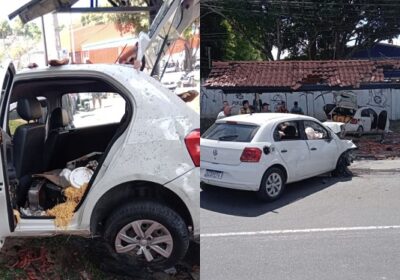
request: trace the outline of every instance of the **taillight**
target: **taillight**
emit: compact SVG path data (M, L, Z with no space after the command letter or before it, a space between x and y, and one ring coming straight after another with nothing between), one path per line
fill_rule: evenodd
M185 137L185 143L189 153L195 166L198 167L200 166L200 129L196 129L192 131Z
M352 124L357 124L358 123L358 119L356 119L352 118L350 122Z
M259 162L260 158L261 158L262 152L259 148L250 148L248 147L244 149L240 158L240 161L243 162Z

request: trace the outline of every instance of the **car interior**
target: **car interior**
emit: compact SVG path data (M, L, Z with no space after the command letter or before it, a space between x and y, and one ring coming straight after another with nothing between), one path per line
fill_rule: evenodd
M106 114L114 99L124 97L112 86L102 81L90 79L44 79L33 81L15 83L10 97L7 133L10 138L10 142L7 146L8 179L10 186L11 199L14 209L24 208L28 209L34 204L34 210L22 212L21 216L29 212L35 218L38 209L45 210L54 206L61 196L62 188L58 187L41 177L42 187L37 189L38 180L35 174L41 174L45 172L62 170L70 162L89 154L94 154L85 161L81 161L81 165L87 164L89 160L95 160L100 166L111 146L127 127L131 116L130 104L124 99L122 109L116 113L121 116L117 122L97 123L94 117ZM85 106L81 106L70 96L80 96L79 93L101 93L106 96L111 103L98 109L91 107L91 103L86 102ZM94 121L89 125L77 128L74 124L74 119L87 119L92 117ZM96 169L89 183L89 188L96 174ZM17 124L10 119L19 118ZM44 216L42 211L39 216ZM49 203L50 199L54 203Z

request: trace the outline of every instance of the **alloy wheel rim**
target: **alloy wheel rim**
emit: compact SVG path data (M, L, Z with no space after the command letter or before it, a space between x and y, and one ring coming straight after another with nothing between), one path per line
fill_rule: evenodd
M282 187L282 180L281 176L277 173L271 173L268 177L266 181L266 191L269 196L273 197L277 196L280 192Z
M160 261L170 258L173 248L173 239L171 234L167 228L158 222L151 220L136 220L126 225L117 233L115 241L115 249L117 253L124 253L142 257L148 262L153 262Z

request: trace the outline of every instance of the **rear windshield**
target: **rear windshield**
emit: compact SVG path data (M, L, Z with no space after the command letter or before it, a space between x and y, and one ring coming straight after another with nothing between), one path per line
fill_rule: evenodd
M250 142L253 138L257 131L260 126L254 125L226 123L215 123L203 134L202 138L206 139L223 141L238 142Z

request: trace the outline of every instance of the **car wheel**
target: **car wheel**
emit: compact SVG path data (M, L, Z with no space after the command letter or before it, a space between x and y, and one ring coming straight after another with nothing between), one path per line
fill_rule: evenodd
M345 177L352 176L352 172L348 169L349 164L350 166L351 161L349 158L348 152L344 152L338 159L336 167L334 171L332 171L332 176L337 177Z
M259 190L257 194L260 199L264 201L272 201L278 199L282 194L285 188L285 179L286 181L283 171L279 168L274 167L269 169L268 169L263 176Z
M356 133L356 137L361 137L363 133L363 131L364 131L362 126L359 126L357 129Z
M145 266L157 270L169 268L174 265L185 256L189 245L189 235L187 227L184 221L175 211L164 205L154 202L144 201L126 205L114 212L107 220L104 233L104 238L109 242L116 253L128 256L129 264L140 266Z

